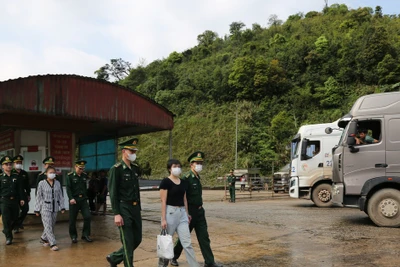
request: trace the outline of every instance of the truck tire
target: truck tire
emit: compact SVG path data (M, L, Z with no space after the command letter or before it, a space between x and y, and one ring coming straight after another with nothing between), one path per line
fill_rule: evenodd
M313 189L312 194L312 200L315 204L316 206L321 207L328 207L332 205L332 186L329 184L324 183L319 185Z
M400 192L399 190L387 188L380 190L373 194L368 203L367 211L370 218L377 226L388 227L400 227Z

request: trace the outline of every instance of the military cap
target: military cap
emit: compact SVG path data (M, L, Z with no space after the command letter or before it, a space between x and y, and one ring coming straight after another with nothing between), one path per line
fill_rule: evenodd
M138 150L137 143L138 145L138 138L134 138L130 139L119 144L120 148L123 149L134 150Z
M13 159L13 162L18 162L23 161L24 158L20 155L17 156L16 155Z
M84 168L86 163L87 163L87 161L82 159L78 159L80 160L75 161L76 166L80 168Z
M230 169L230 173L231 171L233 174L234 170L235 169Z
M2 160L0 160L2 165L8 163L12 163L12 158L8 156L5 156L0 159Z
M55 164L55 158L51 156L46 157L43 161L43 164L48 164L52 165Z
M194 161L199 161L199 162L204 160L204 153L200 151L197 151L195 152L189 156L188 161L190 163Z

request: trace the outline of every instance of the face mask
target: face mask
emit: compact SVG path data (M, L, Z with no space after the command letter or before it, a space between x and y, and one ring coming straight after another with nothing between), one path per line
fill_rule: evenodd
M53 179L57 176L56 175L55 173L51 173L47 174L47 177L51 179Z
M203 167L202 165L195 165L195 170L198 174L199 173L202 171Z
M171 168L171 174L175 176L179 176L180 175L182 171L181 172L181 168L177 167L173 167L175 168Z
M129 154L128 157L129 161L134 162L136 159L136 154Z
M15 168L19 170L22 169L22 164L17 164L16 163Z

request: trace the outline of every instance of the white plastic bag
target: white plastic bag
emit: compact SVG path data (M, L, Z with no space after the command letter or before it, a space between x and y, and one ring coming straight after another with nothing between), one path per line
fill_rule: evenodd
M157 257L159 258L168 259L172 259L174 256L173 247L173 243L172 236L167 234L165 229L163 229L160 235L157 235Z

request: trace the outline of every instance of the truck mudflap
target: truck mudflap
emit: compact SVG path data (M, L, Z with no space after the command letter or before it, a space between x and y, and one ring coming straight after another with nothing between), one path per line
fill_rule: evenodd
M332 186L332 202L336 204L343 204L344 194L344 185L341 183L334 183Z
M292 177L290 180L289 193L290 197L295 198L299 198L299 178L297 177Z
M367 197L365 196L361 196L358 201L358 205L360 210L362 211L366 211L366 210L365 207L366 209L365 205L367 201Z

